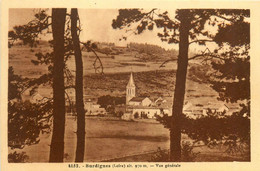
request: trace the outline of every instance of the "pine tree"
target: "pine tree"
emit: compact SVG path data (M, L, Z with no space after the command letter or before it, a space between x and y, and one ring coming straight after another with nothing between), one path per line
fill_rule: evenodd
M77 9L72 8L74 9L71 9L71 31L73 44L75 60L76 64L76 80L75 84L76 90L76 101L77 121L77 142L76 157L75 162L83 162L84 160L85 140L85 113L83 99L83 67L82 56L80 46L79 36L77 32L77 23L79 19Z
M64 35L66 16L66 9L52 9L52 21L53 43L53 128L51 144L50 149L50 155L49 162L63 162L64 152L64 144L65 122L65 97L64 74L64 55L65 51L64 46Z
M210 34L210 33L205 26L213 26L217 25L219 31L228 25L234 26L237 22L246 23L244 18L248 18L250 14L249 10L239 9L234 10L222 9L178 9L175 13L175 18L171 19L166 11L160 14L156 13L156 8L148 12L145 12L139 9L120 9L117 18L113 20L112 27L121 29L132 26L130 25L137 22L138 24L134 32L136 35L141 33L147 29L152 31L155 25L158 28L163 28L163 33L158 32L158 37L160 37L162 41L166 41L169 43L179 44L178 66L176 76L176 81L174 93L172 116L171 118L165 121L169 127L170 131L170 161L181 161L181 128L182 124L181 122L185 93L186 78L188 62L190 60L202 57L209 59L224 59L219 54L208 52L204 52L191 57L188 56L189 46L194 43L201 45L206 45L207 42L223 42L221 39L217 40L218 36Z

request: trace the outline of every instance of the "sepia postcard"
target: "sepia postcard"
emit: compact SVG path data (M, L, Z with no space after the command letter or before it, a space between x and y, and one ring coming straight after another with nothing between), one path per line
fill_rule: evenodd
M152 1L148 0L136 1L55 1L3 0L1 6L1 79L0 83L1 133L1 167L2 171L17 170L162 170L169 169L188 170L259 170L260 149L259 122L259 74L260 14L259 10L260 2L254 1Z

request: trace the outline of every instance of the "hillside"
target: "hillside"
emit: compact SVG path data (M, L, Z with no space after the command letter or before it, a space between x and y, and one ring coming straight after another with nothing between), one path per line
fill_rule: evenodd
M164 70L162 71L157 71L137 72L133 73L135 84L136 86L137 96L148 96L152 97L167 96L173 96L175 82L175 78L176 70ZM129 79L130 73L112 73L110 74L100 75L96 75L91 74L84 77L84 82L85 94L97 97L104 95L121 96L125 96L125 91L127 83ZM186 96L185 100L191 101L195 104L205 104L209 102L216 103L218 94L207 84L200 82L196 82L188 78L186 88Z
M99 53L101 59L104 67L104 75L96 74L92 64L95 59L94 54L89 52L83 52L84 74L84 84L85 94L96 97L104 95L123 96L125 95L125 88L128 81L130 72L134 72L134 78L137 88L137 96L149 96L153 97L164 96L173 96L176 67L176 61L168 63L166 67L160 68L161 62L155 61L144 61L141 59L131 55L125 55L133 53L131 50L119 55L115 55L113 59L109 56ZM45 43L32 50L31 48L27 46L17 45L9 49L9 66L13 66L15 73L19 74L25 77L33 78L38 77L42 74L47 72L47 66L41 65L37 66L31 63L31 60L37 58L33 55L38 52L46 53L51 50ZM188 77L186 89L186 100L194 100L196 103L212 101L216 101L217 93L212 89L211 89L207 83L196 78L193 73L192 69L192 73L188 73ZM72 56L67 63L73 75L75 74L75 62ZM51 87L47 87L45 86L41 92L48 95L52 91Z
M131 42L125 47L116 46L114 43L96 42L98 49L97 51L105 54L109 56L120 55L130 56L134 56L140 60L145 61L154 61L152 62L159 61L163 61L171 59L177 59L178 51L174 49L168 50L165 49L157 45L150 44L144 43L135 43Z

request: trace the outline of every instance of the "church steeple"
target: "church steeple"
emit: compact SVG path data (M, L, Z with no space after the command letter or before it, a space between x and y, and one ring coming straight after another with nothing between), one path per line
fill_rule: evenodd
M126 104L127 106L129 102L134 96L135 98L135 92L136 94L135 90L135 86L132 71L130 75L129 81L126 87Z
M133 81L133 76L132 72L131 72L129 81L127 85L127 87L135 87L134 80Z

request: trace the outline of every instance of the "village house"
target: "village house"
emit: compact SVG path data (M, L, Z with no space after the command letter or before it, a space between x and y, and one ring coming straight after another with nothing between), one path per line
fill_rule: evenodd
M95 99L90 97L86 95L83 96L84 104L84 108L86 116L87 115L106 115L107 113L105 109L100 107L100 105L96 103ZM69 114L76 114L76 110L75 106L76 102L75 93L75 89L73 88L68 88L70 89L66 89L66 97L65 95L66 102L65 100L66 108L66 113Z
M222 117L222 114L229 115L230 115L234 112L236 112L240 110L240 106L239 108L238 105L230 104L226 104L222 102L217 103L213 103L209 102L206 104L193 104L190 102L186 102L183 108L183 113L190 118L196 119L197 118L208 115L208 112L211 112L218 115L220 117Z
M152 101L147 97L133 97L128 103L129 106L151 106L152 105Z
M97 104L91 99L87 99L84 103L84 110L85 108L86 115L93 115L91 116L98 115L106 115L107 113L105 109L106 108L101 108L99 104Z
M28 101L35 104L36 103L44 103L48 101L51 97L51 94L47 95L46 94L45 92L40 89L39 88L36 92L35 91L32 95L29 88L28 90L27 90L23 93L21 97L22 99L22 101Z

